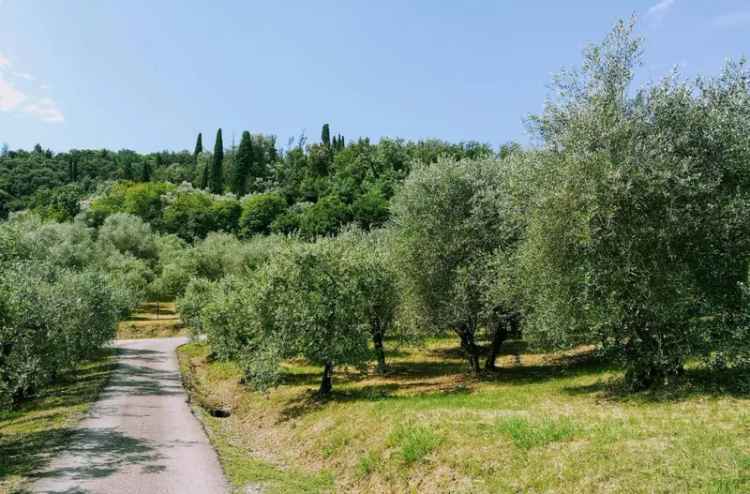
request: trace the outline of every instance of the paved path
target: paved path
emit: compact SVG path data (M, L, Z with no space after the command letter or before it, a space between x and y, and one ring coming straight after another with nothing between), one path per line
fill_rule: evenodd
M187 341L186 337L138 340L124 340L115 344L121 349L120 364L90 414L79 425L66 451L41 472L31 488L33 492L77 494L88 493L115 494L178 494L198 493L205 494L224 493L228 490L218 459L197 419L193 416L186 402L187 397L181 383L175 349Z

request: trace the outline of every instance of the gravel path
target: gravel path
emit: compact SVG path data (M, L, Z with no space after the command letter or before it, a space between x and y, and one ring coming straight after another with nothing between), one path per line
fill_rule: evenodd
M112 494L225 493L228 489L218 459L197 419L191 413L181 382L175 350L180 345L187 342L187 338L162 338L160 339L125 340L115 343L121 350L118 367L98 401L92 408L88 417L79 424L65 453L54 459L45 470L37 474L38 479L31 487L32 492L73 494L92 493Z

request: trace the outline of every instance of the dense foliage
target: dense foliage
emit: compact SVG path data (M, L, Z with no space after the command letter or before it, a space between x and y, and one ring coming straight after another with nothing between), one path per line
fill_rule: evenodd
M559 80L561 100L552 102L534 122L549 152L538 155L539 178L529 213L530 224L522 255L527 297L533 309L529 334L553 343L572 344L583 342L599 342L627 365L627 381L637 389L678 375L687 356L707 354L735 333L743 302L741 284L747 281L750 231L750 72L744 64L728 64L719 78L688 84L673 76L651 87L632 93L628 90L640 55L640 40L631 37L630 27L622 22L602 45L587 50L582 71Z

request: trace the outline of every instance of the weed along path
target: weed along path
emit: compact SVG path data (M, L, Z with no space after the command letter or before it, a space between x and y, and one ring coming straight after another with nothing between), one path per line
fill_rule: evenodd
M176 350L187 338L121 340L114 345L120 349L119 365L99 399L73 433L65 452L37 474L30 490L37 493L71 493L134 494L141 493L176 494L199 493L204 494L225 493L228 489L219 462L199 422L191 413L179 374Z

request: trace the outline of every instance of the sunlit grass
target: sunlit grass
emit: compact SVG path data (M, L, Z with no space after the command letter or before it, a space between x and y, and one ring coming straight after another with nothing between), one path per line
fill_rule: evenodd
M316 395L320 370L300 360L287 363L284 384L267 394L254 392L241 383L241 373L233 363L209 362L207 347L193 343L180 349L184 371L191 367L198 393L217 397L232 410L231 418L207 420L208 428L223 439L217 447L225 465L264 465L278 472L292 471L292 479L304 475L331 480L310 492L353 492L463 492L467 493L534 492L590 493L607 492L750 492L750 395L745 374L734 372L714 374L693 366L681 386L633 395L621 391L619 370L590 356L586 348L566 354L546 355L529 352L519 341L507 344L498 372L478 379L468 376L454 339L433 340L426 349L402 348L390 356L390 374L363 376L353 370L340 369L335 376L333 397L322 401ZM239 488L243 482L265 482L250 472L234 483ZM295 492L277 481L274 492Z
M176 313L175 302L150 302L142 305L126 320L119 322L117 330L117 339L157 338L162 337L183 336L187 334L184 324Z

